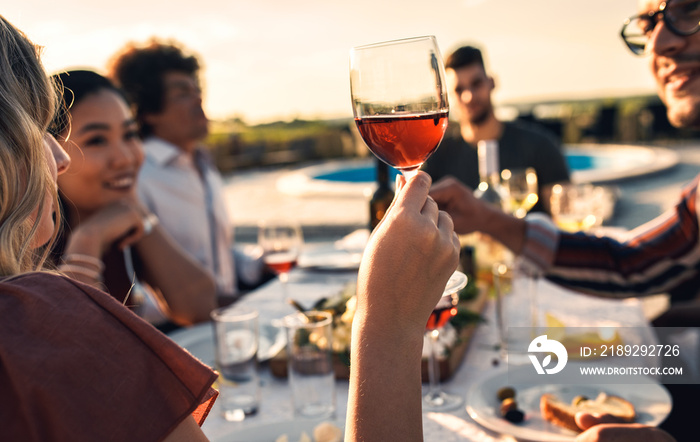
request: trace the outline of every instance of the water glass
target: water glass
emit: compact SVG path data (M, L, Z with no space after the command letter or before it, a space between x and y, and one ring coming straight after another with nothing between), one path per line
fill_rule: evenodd
M219 384L220 396L217 402L221 405L224 418L229 421L242 421L247 416L256 414L260 403L260 382L257 364L257 355L259 344L258 310L250 308L234 306L214 310L211 314L214 328L215 354L216 367L219 372Z
M284 322L287 334L288 379L292 394L292 401L295 416L306 418L334 418L336 405L335 390L335 380L332 357L332 316L329 312L312 311L303 313L299 312L286 316Z

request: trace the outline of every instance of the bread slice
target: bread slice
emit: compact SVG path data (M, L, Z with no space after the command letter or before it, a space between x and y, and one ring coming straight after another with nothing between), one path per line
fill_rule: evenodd
M545 394L541 396L540 403L540 410L544 419L557 425L578 432L582 431L576 424L574 415L578 412L585 412L599 414L608 414L616 417L622 422L633 422L637 416L633 405L628 401L622 398L601 392L596 399L588 399L580 401L576 404L565 403L552 394Z

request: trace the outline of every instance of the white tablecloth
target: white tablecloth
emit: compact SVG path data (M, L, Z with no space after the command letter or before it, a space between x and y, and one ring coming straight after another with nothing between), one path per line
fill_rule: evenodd
M580 326L610 323L620 325L648 327L640 302L634 299L619 301L605 300L579 295L543 280L538 283L538 302L542 311L548 311L573 326ZM217 438L243 428L293 419L290 392L286 379L279 379L272 376L264 363L261 368L262 376L262 398L258 414L240 422L225 422L216 405L202 428L208 437ZM492 320L479 326L475 332L464 360L452 378L443 384L445 390L466 396L468 390L479 378L499 369L492 363L498 356L492 346L496 339ZM464 406L447 413L424 412L423 416L424 436L425 441L513 441L512 437L498 434L482 427L470 417ZM338 294L347 282L355 280L357 274L350 272L315 272L296 270L291 273L288 289L289 296L305 306L311 306L318 298ZM239 302L256 308L260 311L261 323L270 322L294 310L284 302L280 284L275 280L247 295ZM514 283L514 292L508 300L513 315L521 314L521 318L510 318L512 325L527 326L527 308L518 308L518 302L525 302L529 298ZM337 419L342 420L345 414L348 395L348 382L339 379L336 383L337 403ZM490 301L482 314L488 319L493 318L493 305ZM179 331L180 338L186 332Z

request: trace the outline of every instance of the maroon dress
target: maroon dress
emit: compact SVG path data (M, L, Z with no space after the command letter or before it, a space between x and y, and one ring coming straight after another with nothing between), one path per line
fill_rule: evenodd
M191 414L201 426L218 394L211 387L217 374L191 356L168 338L103 292L61 276L45 273L31 273L0 280L0 439L11 441L156 441L163 439Z

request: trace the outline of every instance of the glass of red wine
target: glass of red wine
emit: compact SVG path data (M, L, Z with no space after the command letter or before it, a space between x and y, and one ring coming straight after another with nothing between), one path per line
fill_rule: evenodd
M431 411L440 411L454 409L462 405L463 401L461 396L445 392L440 386L440 371L438 354L440 331L449 320L457 314L457 306L459 299L459 293L467 284L467 277L463 272L455 271L448 281L441 298L435 307L426 325L426 338L424 342L429 346L428 368L429 386L428 392L423 398L423 409Z
M350 55L350 88L355 121L362 138L370 150L381 160L402 172L407 179L415 175L422 164L437 148L443 137L447 126L449 110L443 63L436 40L434 36L425 36L372 44L353 48Z
M289 272L296 266L298 257L301 251L303 244L303 237L301 228L298 223L287 221L264 221L259 224L258 233L258 244L261 248L263 253L263 260L268 269L269 269L279 277L282 287L284 301L288 299L287 292L287 285L289 278Z

